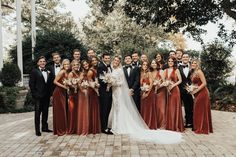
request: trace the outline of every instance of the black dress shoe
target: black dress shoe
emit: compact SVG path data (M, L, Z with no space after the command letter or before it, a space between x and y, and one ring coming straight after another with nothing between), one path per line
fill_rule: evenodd
M41 133L40 132L36 132L36 136L41 136Z
M110 129L109 131L108 129L107 134L109 135L113 135L113 134Z
M187 124L186 123L185 128L193 128L193 125L191 124Z
M101 130L102 133L107 134L107 131L105 130Z
M52 130L48 129L42 129L42 132L54 132Z

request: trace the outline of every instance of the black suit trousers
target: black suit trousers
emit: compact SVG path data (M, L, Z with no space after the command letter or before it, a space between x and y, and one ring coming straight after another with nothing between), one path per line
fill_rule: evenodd
M193 124L193 100L192 95L188 93L182 92L181 94L181 98L184 104L185 114L186 125L187 124Z
M101 129L103 130L107 129L109 115L111 108L112 100L112 96L107 97L105 96L101 96L99 97L100 107L100 113L101 125Z
M35 107L35 130L36 132L40 132L40 119L42 113L42 130L47 130L48 128L48 122L47 124L48 118L48 110L49 106L50 98L46 97L42 98L36 98L34 99Z

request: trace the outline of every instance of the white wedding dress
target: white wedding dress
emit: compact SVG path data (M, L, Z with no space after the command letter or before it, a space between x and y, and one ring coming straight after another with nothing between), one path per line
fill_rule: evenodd
M122 67L117 67L119 68L114 69L114 67L111 74L115 81L112 85L112 107L109 115L108 126L110 128L111 128L113 133L116 134L127 134L133 139L140 141L144 141L157 143L162 144L169 144L180 143L182 140L183 142L181 133L176 132L172 131L162 130L150 130L140 115L132 98L129 94L129 90Z

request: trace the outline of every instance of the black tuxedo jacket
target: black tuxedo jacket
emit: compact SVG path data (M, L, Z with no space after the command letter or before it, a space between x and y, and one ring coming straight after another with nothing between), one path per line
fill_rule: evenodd
M187 84L190 85L191 83L191 77L190 79L191 74L191 70L189 68L189 72L187 78L185 75L183 71L183 66L181 65L177 68L179 69L182 80L181 85L180 83L179 88L182 94L183 93L187 93L187 90L185 88Z
M54 63L52 66L51 64L48 68L48 69L51 73L52 78L54 81L55 77L55 70Z
M29 85L33 98L38 99L44 98L46 97L50 97L52 93L51 85L53 80L52 81L52 76L50 71L47 71L47 82L45 82L43 75L39 68L34 68L36 69L33 69L30 75L29 84Z
M100 97L111 97L112 95L112 91L110 87L109 91L106 91L107 87L107 83L104 83L103 80L100 79L100 76L104 74L104 72L108 72L108 68L103 62L99 62L97 69L97 75L100 86L99 89L99 93ZM110 68L111 70L111 67Z
M134 90L134 92L138 90L139 90L140 86L140 71L139 67L136 66L131 68L129 77L128 75L127 68L124 66L123 68L124 72L129 88Z
M51 94L52 94L56 86L53 82L56 76L55 73L55 68L54 63L52 66L51 64L48 68L48 69L51 73L51 78L52 80L50 85L51 87Z

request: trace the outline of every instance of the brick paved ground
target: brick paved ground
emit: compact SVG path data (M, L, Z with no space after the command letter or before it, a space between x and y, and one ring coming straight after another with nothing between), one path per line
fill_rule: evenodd
M212 111L213 121L214 133L209 135L199 135L195 134L189 129L183 134L185 142L173 145L162 145L150 143L140 143L130 140L128 136L124 135L117 135L119 136L101 134L84 136L77 136L75 135L58 137L48 133L42 133L42 137L36 137L34 132L33 117L33 112L17 114L0 114L0 156L31 156L35 157L42 156L90 156L90 157L94 156L107 157L112 156L117 157L122 156L143 157L152 156L154 157L159 156L163 157L168 156L168 157L203 156L211 157L212 156L224 156L228 157L232 156L236 156L236 113L232 113L216 111ZM50 124L52 124L51 117L50 115L49 119Z

